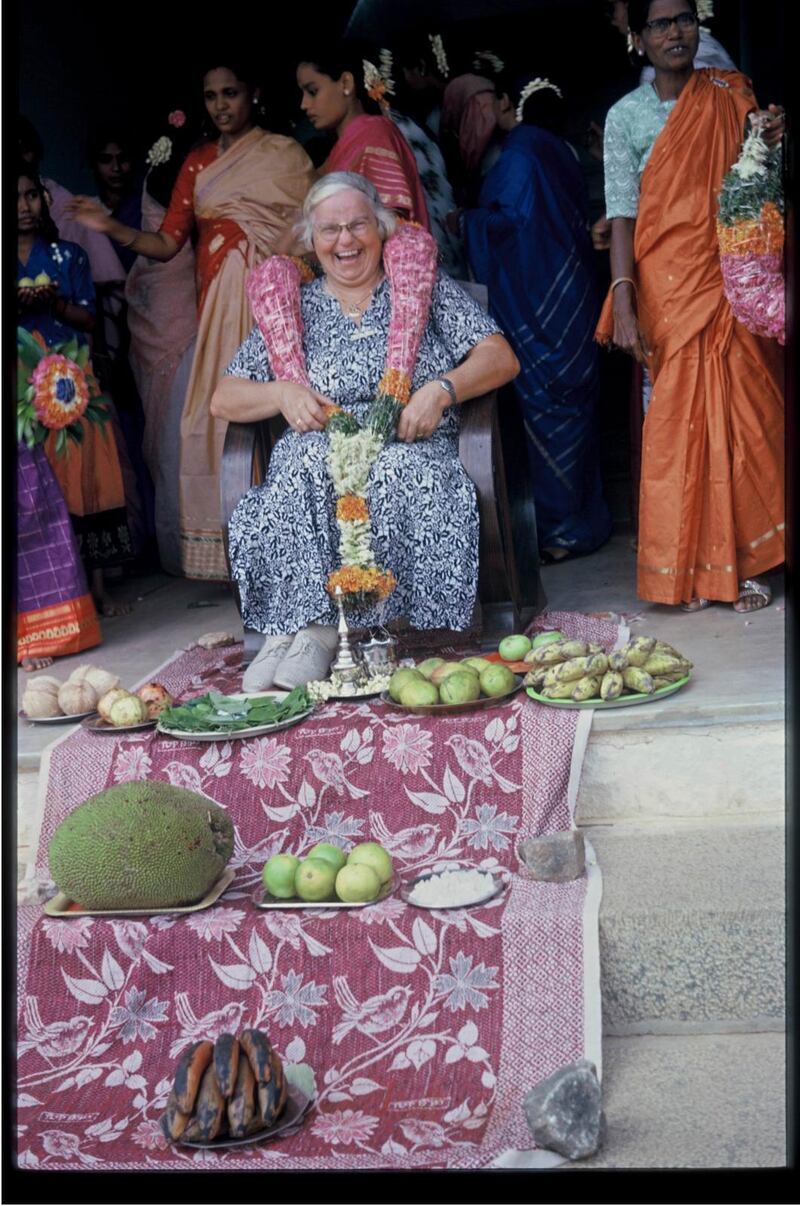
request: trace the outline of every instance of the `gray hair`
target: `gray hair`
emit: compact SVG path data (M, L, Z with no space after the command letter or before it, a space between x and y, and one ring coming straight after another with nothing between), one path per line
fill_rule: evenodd
M325 175L312 186L305 199L303 206L303 216L295 228L295 234L306 246L308 250L312 250L313 223L312 218L314 210L320 203L341 192L354 189L364 195L369 203L377 222L379 232L383 240L388 238L396 229L397 219L395 213L383 204L377 191L371 182L365 177L357 173L341 171Z

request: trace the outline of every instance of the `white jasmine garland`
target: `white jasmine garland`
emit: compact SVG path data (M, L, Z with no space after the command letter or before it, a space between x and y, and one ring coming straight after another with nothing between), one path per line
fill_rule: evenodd
M439 72L445 78L449 78L449 67L441 35L429 35L429 39Z
M474 54L473 66L476 72L483 70L484 64L488 65L495 74L500 74L504 69L505 63L496 55L490 51L479 51Z
M697 0L697 16L700 21L711 19L714 17L714 9L713 0Z
M366 429L352 435L336 432L330 434L330 446L328 456L328 464L337 497L353 494L365 497L370 471L383 445L382 439L370 430Z
M345 564L356 565L362 568L374 568L376 563L371 544L371 525L368 521L360 520L339 520L340 540L339 552L341 562Z
M731 170L737 174L742 180L749 180L756 176L765 176L767 171L767 161L769 153L769 149L763 139L757 126L748 134L739 158Z
M553 90L561 99L562 95L561 90L547 79L537 77L529 82L522 91L518 105L516 109L516 122L519 123L523 120L523 112L525 104L531 95L538 91L546 89Z
M384 82L387 94L394 95L394 81L392 77L393 63L393 59L390 49L382 48L379 53L379 61L380 65L379 70Z
M146 158L146 162L151 166L157 166L165 163L170 160L172 152L172 142L167 136L161 136L153 145L148 152Z

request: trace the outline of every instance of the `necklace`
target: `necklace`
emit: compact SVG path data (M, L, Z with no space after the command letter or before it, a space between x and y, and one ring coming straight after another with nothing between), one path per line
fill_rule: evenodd
M355 321L361 318L366 310L369 306L376 285L371 286L367 292L354 302L348 304L326 280L325 288L339 303L345 316Z

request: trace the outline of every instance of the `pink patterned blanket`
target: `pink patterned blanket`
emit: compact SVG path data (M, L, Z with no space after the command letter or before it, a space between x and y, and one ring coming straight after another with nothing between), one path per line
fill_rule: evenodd
M269 738L202 744L137 734L110 739L79 731L51 748L38 865L45 876L48 839L66 814L88 796L118 782L155 777L204 793L228 809L236 826L235 881L214 908L177 919L49 919L31 905L20 910L19 969L18 1164L27 1169L325 1169L529 1167L558 1161L534 1149L521 1104L526 1091L567 1061L600 1058L600 1010L597 956L598 871L564 885L533 883L520 869L515 849L522 838L571 827L581 758L592 714L543 708L522 694L493 710L432 719L404 716L373 702L324 705L306 722ZM249 1026L266 1028L285 1062L310 1064L316 1077L317 1102L301 1131L271 1144L212 1153L167 1146L158 1125L177 1055L188 1042ZM364 910L259 912L250 905L266 858L281 849L300 853L322 839L348 845L370 838L386 845L403 877L449 863L514 869L510 890L480 909L434 912L418 910L393 897ZM181 653L157 674L177 696L239 689L241 649ZM568 613L554 613L540 622L613 647L617 626Z

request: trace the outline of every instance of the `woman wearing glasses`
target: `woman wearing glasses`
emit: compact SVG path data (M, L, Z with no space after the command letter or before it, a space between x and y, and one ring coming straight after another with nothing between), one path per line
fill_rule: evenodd
M103 232L134 253L165 263L175 257L197 227L196 268L198 299L198 334L181 422L180 475L181 548L183 573L189 578L225 580L227 575L218 511L218 471L224 437L224 425L211 420L208 402L221 373L252 322L244 286L246 272L272 253L313 181L313 164L296 141L261 129L259 91L249 67L224 59L213 62L203 76L203 98L212 135L187 155L177 179L167 213L158 231L138 231L124 225L87 197L76 197L69 208L71 215L85 226ZM172 149L161 149L159 163Z
M636 51L655 68L655 79L627 95L608 112L604 139L607 215L612 222L611 287L596 335L601 342L612 342L646 366L654 385L643 433L637 577L639 597L696 611L714 602L729 602L740 612L756 610L771 602L769 586L755 578L784 561L783 434L782 364L779 346L754 336L734 320L723 290L715 228L717 195L724 177L738 157L748 118L758 108L748 80L738 72L693 68L699 40L695 0L630 0L629 21ZM783 133L783 115L772 105L764 118L767 143L777 145Z
M228 524L231 570L239 588L245 626L265 633L265 645L244 676L244 690L290 687L326 676L336 647L335 609L324 586L339 557L334 490L327 464L330 440L323 432L326 403L335 402L363 422L384 371L392 301L383 266L384 245L397 221L369 181L355 173L337 172L321 178L306 197L301 230L307 250L314 249L324 274L301 288L302 342L310 388L275 379L261 331L256 327L237 353L212 399L212 413L226 420L249 422L282 414L290 427L274 446L265 483L248 491ZM396 441L385 446L371 472L368 501L373 549L378 564L393 571L398 584L385 605L384 619L406 616L413 628L466 629L472 618L478 570L478 518L474 489L458 459L459 403L505 384L519 371L516 358L494 321L458 285L439 272L416 363L410 400L401 414ZM374 607L352 613L355 625L375 624L379 618Z

